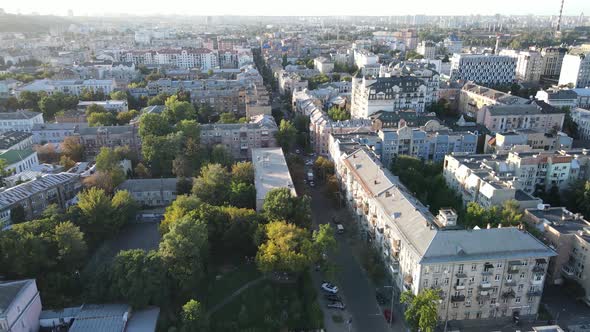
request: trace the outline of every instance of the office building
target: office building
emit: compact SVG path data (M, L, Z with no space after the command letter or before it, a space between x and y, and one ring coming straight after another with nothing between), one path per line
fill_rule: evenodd
M515 80L516 70L516 59L512 57L508 56L484 54L454 54L451 60L451 81L461 80L472 81L479 84L490 85L512 84Z

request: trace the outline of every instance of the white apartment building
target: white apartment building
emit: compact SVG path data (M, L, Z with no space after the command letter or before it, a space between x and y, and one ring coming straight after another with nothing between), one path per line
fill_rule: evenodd
M252 162L254 167L255 177L256 203L256 211L262 211L264 202L269 191L279 188L288 188L291 192L292 197L297 195L282 148L278 147L273 148L258 148L252 149Z
M298 74L294 73L290 73L283 70L278 75L278 79L279 93L284 94L291 94L297 91L301 91L308 88L308 81L304 79Z
M22 91L39 92L43 91L50 95L56 92L61 92L67 94L79 95L86 90L94 92L101 92L107 95L114 91L116 84L115 80L97 80L93 79L85 80L59 80L43 79L41 80L36 80L28 84L26 84L16 89L17 97Z
M578 126L578 134L580 139L588 141L590 140L590 110L579 108L574 108L570 113L572 119Z
M537 312L544 284L547 262L556 253L526 232L510 227L489 229L463 230L456 226L456 213L451 210L442 210L438 217L434 217L376 158L370 151L359 149L343 156L335 161L337 178L340 182L347 203L353 212L362 237L367 238L379 252L395 288L396 299L402 291L408 290L416 294L425 289L438 289L441 299L438 308L439 322L483 319L511 320L513 316L534 316Z
M536 51L521 51L507 50L503 50L498 54L515 57L517 59L516 66L516 79L521 82L534 83L538 83L543 72L543 61L541 53Z
M355 49L353 55L355 64L361 71L363 75L378 76L379 67L378 63L380 58L375 54L367 50L363 49ZM377 68L377 72L375 74L375 68Z
M34 279L28 279L26 280L0 282L0 331L13 332L37 332L39 329L39 320L42 308L40 294L38 290Z
M532 129L546 132L561 131L565 117L565 112L561 109L554 107L542 101L535 100L528 104L519 104L507 105L495 104L497 105L484 106L482 111L478 113L477 122L484 125L487 129L494 133L500 133L517 129Z
M482 54L454 54L451 60L451 81L464 80L471 81L482 84L500 85L501 84L510 84L515 81L516 63L516 59L509 56Z
M115 112L121 112L128 111L128 104L127 100L108 100L104 101L79 101L77 108L79 110L86 110L86 108L92 105L96 105L100 106L104 108L108 111Z
M180 68L197 68L203 71L214 69L219 67L219 60L217 52L206 48L182 48L176 49L169 48L165 49L138 51L129 51L125 52L121 55L121 59L126 62L131 62L138 66L140 64L149 65L168 66Z
M428 104L436 99L433 98L433 91L429 91L429 87L425 81L419 78L410 76L405 76L401 77L382 77L374 79L370 79L365 77L360 78L358 77L353 78L352 98L351 103L351 117L366 119L371 115L379 111L391 112L405 110L414 110L418 112L423 112Z
M332 72L334 68L334 62L324 57L319 57L314 59L314 68L320 72L320 73L327 74Z
M36 151L29 147L29 148L21 150L10 150L0 153L0 159L4 159L7 165L5 170L10 173L9 175L17 174L38 166L39 164L38 156Z
M423 41L418 44L418 45L416 50L418 54L420 54L426 59L433 59L436 57L437 49L436 45L434 42L430 41Z
M559 77L559 85L571 85L575 88L585 88L590 87L590 53L581 53L577 54L567 54L564 56Z
M482 116L484 107L490 105L508 105L527 104L530 100L519 97L470 82L468 82L460 89L458 107L460 112L468 115L474 118L479 118Z
M43 113L39 113L26 110L17 110L13 112L0 112L0 134L9 131L16 131L31 132L33 127L37 124L43 124L44 120L42 114Z
M569 108L573 108L577 106L578 102L578 96L576 92L572 89L553 90L540 90L535 94L535 99L543 101L548 104L558 108L566 107Z

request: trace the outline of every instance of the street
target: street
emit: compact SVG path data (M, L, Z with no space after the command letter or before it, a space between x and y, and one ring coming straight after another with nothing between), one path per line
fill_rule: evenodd
M352 317L352 330L360 332L367 331L377 332L384 331L391 331L383 315L383 311L379 306L375 297L375 289L362 267L353 254L353 249L348 241L348 236L341 234L335 234L338 242L338 249L329 257L337 266L338 279L333 281L340 289L340 295L344 300L347 314L342 314L346 322L337 324L332 322L331 314L337 311L326 310L324 305L326 328L327 332L338 331L349 331L347 320ZM312 197L312 214L315 228L319 224L329 223L332 217L336 215L339 220L351 217L345 208L338 210L333 207L333 202L328 199L320 186L309 190ZM405 331L399 311L394 310L393 331ZM314 273L314 280L320 289L321 278L318 273Z

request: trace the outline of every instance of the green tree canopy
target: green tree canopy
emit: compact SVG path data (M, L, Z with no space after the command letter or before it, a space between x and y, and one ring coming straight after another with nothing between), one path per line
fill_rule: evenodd
M434 332L438 318L438 308L440 297L437 289L424 289L417 295L415 295L409 290L402 293L400 300L400 302L406 305L405 318L412 331Z
M291 151L296 138L297 132L296 128L294 126L290 121L282 119L280 123L279 129L276 134L276 138L278 143L283 149L286 153L287 152Z
M199 177L195 179L193 187L193 194L202 201L214 205L221 205L228 201L230 189L230 182L227 180L231 177L229 173L221 164L209 164L202 168Z
M283 220L297 225L302 227L306 227L310 226L311 220L311 208L309 196L303 196L299 197L293 196L289 188L276 188L268 192L263 203L263 211L268 220Z

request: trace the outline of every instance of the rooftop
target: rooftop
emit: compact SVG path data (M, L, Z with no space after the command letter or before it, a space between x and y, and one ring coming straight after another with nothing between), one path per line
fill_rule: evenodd
M0 155L0 159L2 159L6 160L7 164L10 165L16 163L25 159L36 152L31 149L33 148L27 148L29 149L21 150L9 150L1 154Z
M2 317L7 309L9 308L12 303L18 296L20 292L24 289L31 283L36 282L32 279L28 279L26 280L15 281L7 282L0 282L0 317Z
M117 187L117 190L126 190L130 192L147 191L157 191L161 190L168 191L176 191L176 187L178 179L176 178L156 178L154 179L129 179L125 181Z
M109 304L105 305L83 305L68 332L84 332L88 331L101 332L105 332L124 331L125 325L131 308L127 305L113 304Z
M0 149L3 150L8 149L13 146L32 136L32 134L27 132L15 131L7 131L7 132L0 134Z
M252 161L254 165L255 173L255 180L256 196L257 200L261 200L265 198L267 193L271 190L277 188L289 188L295 197L296 193L286 161L285 157L281 148L277 147L278 148L258 148L252 149Z
M41 115L41 113L24 110L20 109L22 110L17 110L13 112L0 112L0 120L22 120L31 119L37 116Z
M64 183L78 177L76 174L64 173L57 174L47 174L42 177L10 188L0 193L0 208L6 208L17 202L19 202L35 194Z

